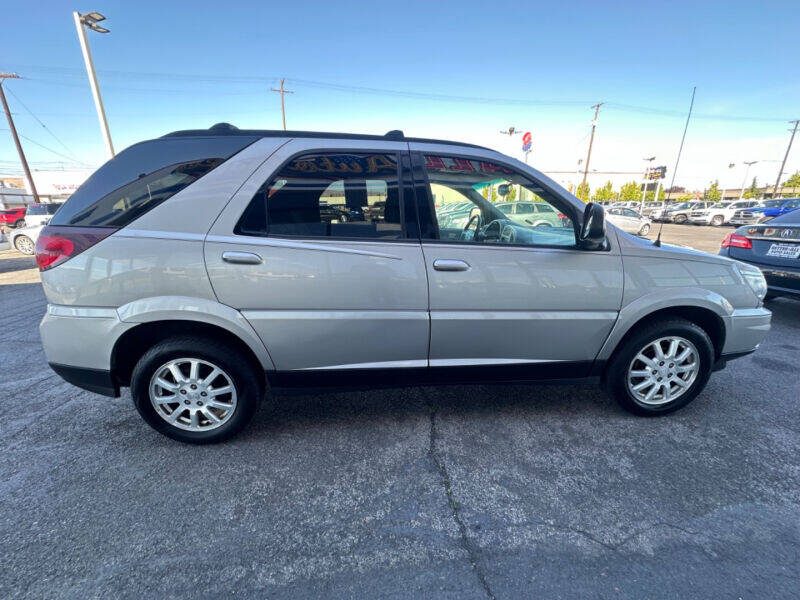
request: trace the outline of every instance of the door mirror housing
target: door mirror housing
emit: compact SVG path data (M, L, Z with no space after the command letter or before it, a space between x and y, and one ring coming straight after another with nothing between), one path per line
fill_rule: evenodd
M502 197L509 195L510 191L510 185L506 184L502 184L498 186L498 195Z
M602 206L596 203L589 202L584 210L583 221L580 229L579 240L579 247L589 250L603 250L608 248L606 233L604 210Z

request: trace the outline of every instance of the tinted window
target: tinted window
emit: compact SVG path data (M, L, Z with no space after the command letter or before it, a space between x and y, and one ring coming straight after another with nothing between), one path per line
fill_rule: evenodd
M98 226L123 226L186 187L231 156L258 138L247 136L220 136L218 137L174 138L162 138L140 143L126 149L95 172L67 201L51 220L52 225Z
M245 235L274 235L293 236L396 239L402 237L401 214L399 196L397 156L393 154L337 152L307 154L292 160L262 186L246 210L236 228L234 233Z
M573 246L576 240L573 224L568 215L572 212L570 205L528 178L504 166L482 160L433 155L425 155L424 160L431 191L442 203L435 205L435 219L439 229L434 238L444 241L460 243L508 244L554 246ZM536 205L546 207L531 213L498 209L512 197L521 203L517 207ZM470 201L462 210L449 211L444 207L465 201Z

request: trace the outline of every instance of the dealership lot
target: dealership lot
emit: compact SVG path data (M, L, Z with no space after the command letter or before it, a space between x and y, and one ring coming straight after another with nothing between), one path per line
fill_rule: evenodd
M796 367L800 360L800 301L774 300L773 330L758 353L731 363L689 407L663 419L631 417L593 386L517 386L424 388L277 397L242 435L224 445L194 448L164 439L141 422L127 393L120 399L101 398L63 383L46 365L36 328L46 305L33 260L9 250L0 252L0 387L3 451L0 460L0 589L3 597L344 597L556 598L795 597L800 559L800 387ZM666 225L662 240L715 252L728 228Z

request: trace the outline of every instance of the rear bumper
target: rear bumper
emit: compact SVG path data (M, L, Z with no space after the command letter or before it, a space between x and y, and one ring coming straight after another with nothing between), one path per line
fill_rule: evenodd
M769 292L775 294L800 296L800 269L791 269L779 267L759 266L767 282Z
M66 381L71 384L94 393L116 398L120 396L120 391L119 386L112 376L110 371L64 365L53 363L49 363L50 367L60 376Z

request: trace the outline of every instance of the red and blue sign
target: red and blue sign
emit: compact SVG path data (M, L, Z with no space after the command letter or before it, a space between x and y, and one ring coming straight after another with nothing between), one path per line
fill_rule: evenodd
M523 142L522 150L525 152L529 152L532 146L532 139L531 132L528 131L523 134L522 142Z

